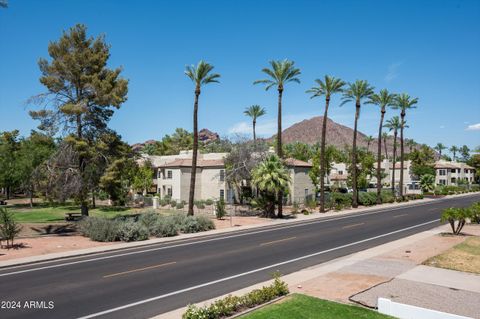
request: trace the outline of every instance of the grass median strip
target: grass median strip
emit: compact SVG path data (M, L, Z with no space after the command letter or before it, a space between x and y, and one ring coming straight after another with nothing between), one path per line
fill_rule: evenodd
M293 294L280 302L270 305L239 318L242 319L288 319L292 318L301 319L309 319L314 318L318 319L343 318L374 319L393 318L374 311L356 306L347 305L320 299L300 294Z
M132 273L137 272L153 269L170 265L176 264L176 262L167 262L169 263L165 263L151 266L135 269L130 270L122 272L116 273L111 274L103 276L103 278L108 278Z

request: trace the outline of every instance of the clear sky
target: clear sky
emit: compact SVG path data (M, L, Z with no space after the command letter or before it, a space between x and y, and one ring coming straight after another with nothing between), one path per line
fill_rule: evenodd
M301 70L301 84L289 84L284 95L284 126L323 113L323 100L310 98L305 93L315 79L330 74L348 81L364 78L378 89L387 88L394 92L405 92L420 99L418 108L408 113L407 120L410 126L405 135L419 142L433 145L437 143L476 146L480 144L480 0L412 1L287 1L283 0L201 1L131 1L97 0L43 1L9 0L9 9L0 9L0 131L18 128L25 135L38 124L27 115L29 107L26 102L29 97L44 91L38 80L40 74L37 64L38 57L47 57L48 42L59 38L62 32L77 23L87 24L91 35L105 34L111 49L110 66L123 66L123 75L130 80L128 100L114 115L110 125L130 143L160 138L178 127L192 129L193 85L183 73L185 66L203 59L215 65L215 71L222 75L221 83L205 86L200 99L199 125L226 135L237 133L250 133L249 121L243 114L244 108L252 104L261 104L269 113L258 122L259 135L268 136L275 132L276 90L265 92L262 87L252 85L253 81L264 77L260 71L272 59L292 59ZM375 136L379 114L376 107L366 104L362 109L359 130ZM339 123L352 126L354 115L354 105L340 106L337 98L332 103L331 118ZM387 113L387 118L398 113L392 110Z

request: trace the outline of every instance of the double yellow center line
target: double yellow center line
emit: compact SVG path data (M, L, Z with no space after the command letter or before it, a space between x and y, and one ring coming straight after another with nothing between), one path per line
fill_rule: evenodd
M108 278L127 274L141 271L153 269L170 265L176 264L176 262L169 262L167 263L166 263L150 266L142 268L134 269L122 272L116 273L111 274L103 276L103 278Z

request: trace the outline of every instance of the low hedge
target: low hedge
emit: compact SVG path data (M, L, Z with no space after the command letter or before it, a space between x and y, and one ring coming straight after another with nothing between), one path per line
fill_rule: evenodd
M79 229L83 235L95 241L107 242L120 241L138 241L147 239L151 236L160 237L167 237L176 236L179 232L190 233L200 232L215 229L215 225L211 219L205 216L188 216L182 213L176 213L169 215L161 215L153 210L142 213L137 217L119 218L109 219L97 217L88 217L82 220L79 224Z
M183 319L216 319L225 318L247 309L263 304L277 298L288 294L289 292L287 285L280 279L278 274L276 273L274 281L270 286L265 286L259 289L256 289L242 296L234 296L230 295L224 298L215 301L209 306L198 307L194 305L189 305L186 311L182 316Z

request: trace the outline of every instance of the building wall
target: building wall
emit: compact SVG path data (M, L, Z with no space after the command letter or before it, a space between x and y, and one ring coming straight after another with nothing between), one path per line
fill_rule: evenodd
M311 196L315 200L315 188L308 174L310 168L304 167L295 167L289 169L290 174L291 178L290 188L289 201L291 203L295 202L300 203L304 203L306 196ZM305 190L308 190L306 195Z
M203 168L201 178L202 181L201 198L205 200L208 199L216 199L216 200L220 199L220 190L224 190L224 200L227 200L227 185L225 181L220 181L220 172L223 170L225 173L225 168Z

